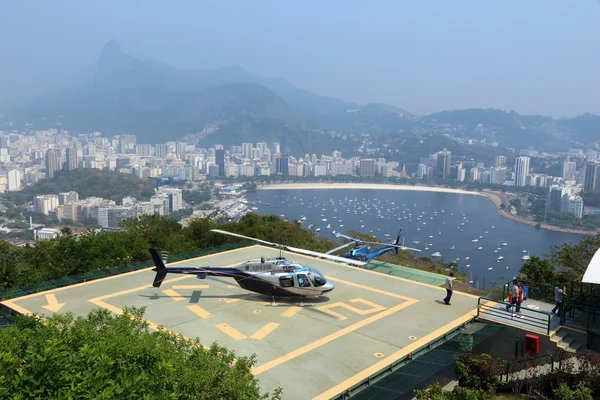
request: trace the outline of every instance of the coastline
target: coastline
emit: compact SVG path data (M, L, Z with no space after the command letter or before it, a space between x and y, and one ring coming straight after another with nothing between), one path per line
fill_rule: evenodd
M538 227L538 222L528 220L512 215L501 208L502 202L500 195L489 191L476 192L449 188L431 186L403 185L368 183L285 183L281 184L264 185L257 187L257 190L329 190L333 189L372 190L391 190L414 191L420 191L474 195L476 195L488 198L495 206L497 211L501 216L519 223L526 224L531 226ZM541 223L538 228L568 233L587 235L593 235L597 232L565 228Z

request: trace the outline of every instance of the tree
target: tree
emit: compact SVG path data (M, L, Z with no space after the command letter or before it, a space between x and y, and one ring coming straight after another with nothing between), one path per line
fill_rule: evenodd
M579 382L575 389L570 389L568 385L562 382L559 387L554 391L555 397L558 400L593 400L592 391L583 384L583 382Z
M556 284L556 270L549 260L540 258L539 256L531 256L522 266L520 270L520 278L539 283L554 285Z
M553 264L565 272L567 281L575 281L580 282L591 260L595 253L600 247L600 232L594 236L585 236L578 244L566 243L561 246L555 246L552 251L550 257Z
M251 372L255 357L235 357L234 353L215 344L206 350L196 339L191 341L163 330L152 332L143 318L144 309L124 309L124 314L115 316L106 310L94 310L86 317L75 318L70 314L53 316L44 321L34 316L17 317L16 326L0 329L0 397L20 399L38 398L81 399L266 399L279 399L282 393L278 388L271 397L267 394L261 394L258 382Z

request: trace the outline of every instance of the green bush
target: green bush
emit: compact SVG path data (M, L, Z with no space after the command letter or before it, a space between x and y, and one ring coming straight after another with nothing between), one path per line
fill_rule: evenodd
M70 314L53 316L45 320L30 316L19 317L16 326L0 329L0 399L165 399L191 400L234 399L241 400L267 399L269 395L261 393L261 388L250 370L256 361L254 357L237 357L226 349L216 345L206 350L197 340L188 340L164 330L151 331L143 317L143 309L124 309L124 314L115 316L106 310L94 310L86 317L75 318ZM279 389L273 395L273 400L282 398Z
M451 391L443 391L439 385L432 385L426 390L415 390L415 398L418 400L488 400L492 398L484 391L480 389L471 389L458 386Z
M477 354L465 353L455 357L455 366L456 374L458 378L460 386L473 389L480 389L493 394L499 382L499 377L502 371L502 363L496 359L487 354Z
M592 391L588 388L581 382L580 382L575 389L570 389L567 384L563 383L554 391L555 396L556 400L593 400Z

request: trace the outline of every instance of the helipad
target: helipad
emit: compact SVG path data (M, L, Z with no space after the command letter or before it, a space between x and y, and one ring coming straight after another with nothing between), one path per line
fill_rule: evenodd
M243 356L256 354L258 362L253 371L266 391L282 386L285 399L331 398L350 387L470 319L476 314L476 297L455 292L451 306L444 305L441 300L445 295L445 289L380 273L293 254L284 254L288 258L317 268L337 285L325 298L304 300L305 306L299 308L297 299L277 300L278 307L271 306L271 299L239 288L234 280L211 278L199 280L189 276L169 275L160 288L151 287L155 273L147 269L26 296L3 303L20 313L72 312L76 315L84 315L94 308L102 307L119 314L125 306L146 306L146 317L152 329L160 325L187 337L198 337L205 346L217 342ZM272 248L253 246L184 261L178 265L230 266L250 259L275 256L279 253Z

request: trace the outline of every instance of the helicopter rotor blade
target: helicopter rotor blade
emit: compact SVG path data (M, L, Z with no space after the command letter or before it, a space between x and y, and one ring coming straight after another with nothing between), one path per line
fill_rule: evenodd
M354 245L353 241L348 243L344 244L329 251L324 254L331 254L336 252L337 251L352 245Z
M226 231L218 229L211 229L211 232L221 233L224 234L241 238L254 241L271 246L279 248L285 248L285 246L283 245L274 243L259 239L250 237L243 235Z
M336 256L329 254L317 252L309 250L292 247L287 246L284 248L292 252L321 258L325 258L331 260L354 265L358 266L362 266L367 263L360 261L348 258Z
M211 231L241 238L254 241L278 248L279 249L315 257L324 258L340 262L360 266L367 264L360 261L342 257L335 256L328 254L317 252L299 248L292 247L280 244L274 243L259 239L243 235L221 230L217 229L212 229Z
M356 238L351 237L347 235L339 233L338 234L337 232L336 237L340 237L351 240L355 242L361 242L361 240Z

